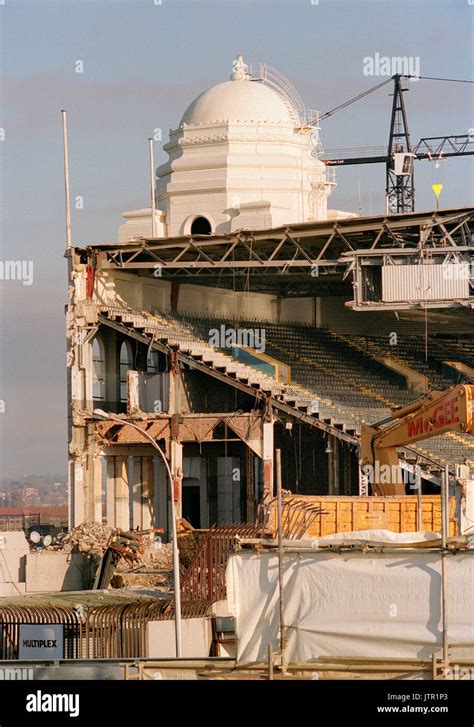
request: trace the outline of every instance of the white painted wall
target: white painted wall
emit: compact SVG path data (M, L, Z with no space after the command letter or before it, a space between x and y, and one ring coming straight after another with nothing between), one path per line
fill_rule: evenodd
M178 312L193 315L206 315L219 318L257 319L278 322L278 303L280 307L280 322L289 322L313 325L317 316L318 303L323 302L321 320L323 326L331 328L331 323L336 313L336 319L350 319L353 327L355 318L357 323L363 323L362 319L371 314L355 314L344 306L344 299L340 297L320 299L309 298L284 298L279 301L275 295L260 293L246 293L217 288L193 285L181 285L178 300ZM94 297L97 303L129 307L136 310L155 308L170 309L171 283L154 276L151 270L149 278L116 270L104 270L97 273Z
M0 531L0 586L4 586L6 595L12 592L17 594L24 591L24 584L22 588L19 584L25 582L25 559L29 552L29 544L23 531Z
M209 656L212 639L212 633L211 620L204 618L184 618L182 622L182 649L184 658L201 658ZM147 658L171 658L176 656L175 645L175 620L164 620L162 621L149 621L146 626L147 630Z
M218 289L199 286L183 285L180 290L178 306L179 311L198 314L209 314L210 316L227 318L233 316L244 319L253 318L276 319L276 298L270 295L255 293L246 294L242 293L235 293L230 290Z
M228 290L192 285L181 285L179 293L178 312L227 318L234 316L244 319L249 318L259 318L276 321L277 309L277 300L275 296L258 293L241 293ZM150 276L150 281L146 278L139 278L135 275L113 270L115 271L100 271L96 277L95 299L97 303L129 307L136 310L148 309L153 307L169 309L171 286L169 282Z

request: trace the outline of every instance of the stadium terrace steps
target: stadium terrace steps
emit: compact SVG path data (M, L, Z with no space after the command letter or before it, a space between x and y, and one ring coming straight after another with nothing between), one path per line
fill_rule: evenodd
M468 336L464 335L462 339L458 338L449 339L444 336L438 335L429 337L429 347L431 355L440 361L451 360L458 361L466 364L471 367L474 367L474 336Z
M395 406L406 404L413 400L413 394L405 389L401 378L375 360L375 355L382 355L382 337L365 338L343 336L326 330L293 324L239 321L238 327L261 328L265 330L265 353L291 366L292 384L280 384L273 378L246 364L242 364L227 353L207 343L210 329L222 324L222 319L196 317L162 311L150 313L104 306L100 309L102 314L143 331L149 336L172 347L233 379L269 394L293 408L310 413L316 400L319 409L315 417L341 431L359 433L363 423L371 423L387 417ZM462 461L465 457L474 455L474 440L456 435L444 435L412 446L413 450L444 465ZM425 365L425 371L437 388L446 388L454 383L431 367L430 359ZM409 366L411 337L405 337L402 351ZM238 326L229 319L227 326Z
M327 330L289 324L278 324L266 322L239 321L239 327L252 327L259 325L266 330L266 353L291 366L293 380L313 393L318 400L322 393L342 413L350 415L350 423L359 431L362 424L376 421L389 415L392 408L413 401L413 394L405 388L403 379L378 361L370 349L375 348L378 356L393 354L393 347L388 346L389 350L377 348L377 344L386 343L386 338L374 337L369 339L339 335ZM466 456L474 454L474 442L466 437L459 439L454 433L415 444L412 448L427 457L432 457L443 464L463 461ZM403 337L402 342L407 364L425 373L436 388L444 389L455 383L454 379L441 374L442 362L438 361L432 364L419 361L424 354L424 344L418 337ZM216 319L180 315L179 319L191 325L196 335L205 336L216 323ZM417 351L417 357L410 361L413 351ZM236 325L229 321L228 325ZM353 337L356 343L352 345Z
M350 404L359 420L372 422L388 416L392 408L413 401L413 394L396 382L397 377L364 351L357 350L341 337L322 329L308 329L294 326L292 332L285 332L286 326L277 326L270 324L272 331L268 336L270 354L276 337L280 341L286 338L288 356L284 360L291 365L295 377L302 383L312 388L323 387L332 400ZM474 453L474 441L466 437L460 438L449 434L412 445L413 449L444 463L461 462L465 457ZM423 367L429 379L435 379L436 388L446 389L454 383L453 379L442 376L427 364Z
M122 307L108 306L99 306L100 315L127 328L133 328L136 332L146 335L151 340L165 344L201 362L208 367L220 372L233 379L269 395L291 407L322 421L340 431L355 435L356 431L356 421L352 419L349 412L327 400L318 397L318 411L313 413L315 398L314 393L297 384L280 384L273 378L247 365L237 361L231 356L210 345L196 335L191 328L184 323L176 321L167 316L129 310Z
M375 360L387 357L399 362L428 377L431 388L443 390L459 381L459 377L454 372L450 372L443 364L444 360L456 360L472 366L474 362L474 342L467 341L464 347L459 341L449 342L434 336L428 337L428 359L425 361L425 348L424 341L418 336L398 336L396 345L390 345L389 341L387 336L367 336L340 334L332 332L331 334L335 339L344 341L347 345Z

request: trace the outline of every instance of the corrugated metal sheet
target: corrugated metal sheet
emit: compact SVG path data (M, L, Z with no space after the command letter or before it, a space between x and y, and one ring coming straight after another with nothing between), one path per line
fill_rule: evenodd
M463 263L448 265L402 265L382 266L382 301L387 302L448 300L465 299L469 297L469 263Z

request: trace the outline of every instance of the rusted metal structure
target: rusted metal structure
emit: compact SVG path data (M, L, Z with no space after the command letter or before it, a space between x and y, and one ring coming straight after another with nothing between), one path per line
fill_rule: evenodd
M0 608L0 660L16 660L19 655L20 625L25 624L60 624L64 626L64 659L89 659L138 658L147 656L147 622L152 621L174 619L173 603L167 599L155 599L144 602L97 606L82 610L71 606L66 607L49 605L39 606L8 606ZM182 618L191 618L204 617L210 615L210 601L196 600L182 603Z
M303 538L308 532L315 521L318 517L326 514L325 510L320 506L319 502L316 503L309 498L305 499L287 496L284 500L282 506L282 535L285 540L297 540ZM271 531L275 529L274 516L277 502L277 498L272 498L262 506L262 514L263 522L270 527Z
M182 580L181 589L182 598L191 602L216 601L226 598L225 572L228 558L237 537L260 537L262 533L262 526L250 524L233 524L225 526L215 526L210 528L199 544Z

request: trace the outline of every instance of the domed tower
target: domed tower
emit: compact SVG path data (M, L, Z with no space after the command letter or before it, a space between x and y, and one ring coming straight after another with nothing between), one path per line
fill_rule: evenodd
M253 76L240 54L234 62L230 80L213 86L196 98L186 110L177 129L170 131L170 140L163 148L168 154L169 160L158 168L157 200L160 235L175 236L191 234L218 234L234 232L239 229L266 229L283 225L327 218L327 199L335 184L327 181L325 165L317 159L318 137L317 115L309 116L296 90L282 75L262 64ZM121 236L135 228L145 210L123 215L129 220L121 229Z
M212 87L200 95L186 110L177 129L170 132L170 142L163 147L169 156L168 162L158 168L158 206L166 215L168 236L196 233L227 233L242 228L261 229L326 217L328 196L332 187L326 181L326 168L315 156L315 129L307 124L283 87L280 93L264 81L252 77L240 54L234 63L230 80Z

